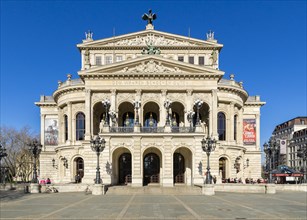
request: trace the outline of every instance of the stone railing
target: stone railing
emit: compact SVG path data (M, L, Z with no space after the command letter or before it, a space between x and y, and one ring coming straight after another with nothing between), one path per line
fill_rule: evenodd
M138 129L138 132L143 133L163 133L168 132L169 134L169 131L166 131L165 127L141 127ZM110 127L109 132L112 133L131 133L136 132L135 128L133 127ZM195 127L171 127L170 132L175 133L195 133Z

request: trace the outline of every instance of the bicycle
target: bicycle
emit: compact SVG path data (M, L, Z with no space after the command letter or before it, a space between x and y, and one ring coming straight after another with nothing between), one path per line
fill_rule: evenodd
M51 186L48 186L47 184L45 191L45 193L49 193L53 192L54 193L58 193L58 191L55 187Z

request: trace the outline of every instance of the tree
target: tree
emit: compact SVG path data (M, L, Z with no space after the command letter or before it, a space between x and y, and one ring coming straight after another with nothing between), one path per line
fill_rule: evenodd
M4 126L0 128L0 138L2 146L6 149L7 156L2 159L3 161L1 165L2 168L7 170L6 173L6 177L9 182L11 182L18 179L24 182L28 182L31 178L32 171L33 167L32 155L28 150L28 143L30 143L30 140L37 137L37 135L34 135L29 127L24 127L19 130L9 127Z

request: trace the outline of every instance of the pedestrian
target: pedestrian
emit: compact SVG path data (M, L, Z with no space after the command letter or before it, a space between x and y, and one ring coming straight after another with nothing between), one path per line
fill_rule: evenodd
M46 183L47 184L51 184L51 182L50 178L47 178Z

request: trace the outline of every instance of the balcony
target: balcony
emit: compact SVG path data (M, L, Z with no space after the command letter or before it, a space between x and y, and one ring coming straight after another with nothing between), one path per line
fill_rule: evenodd
M110 127L109 132L112 133L171 133L202 133L203 131L201 127L199 128L201 129L196 129L196 127L170 127L170 130L164 127Z

